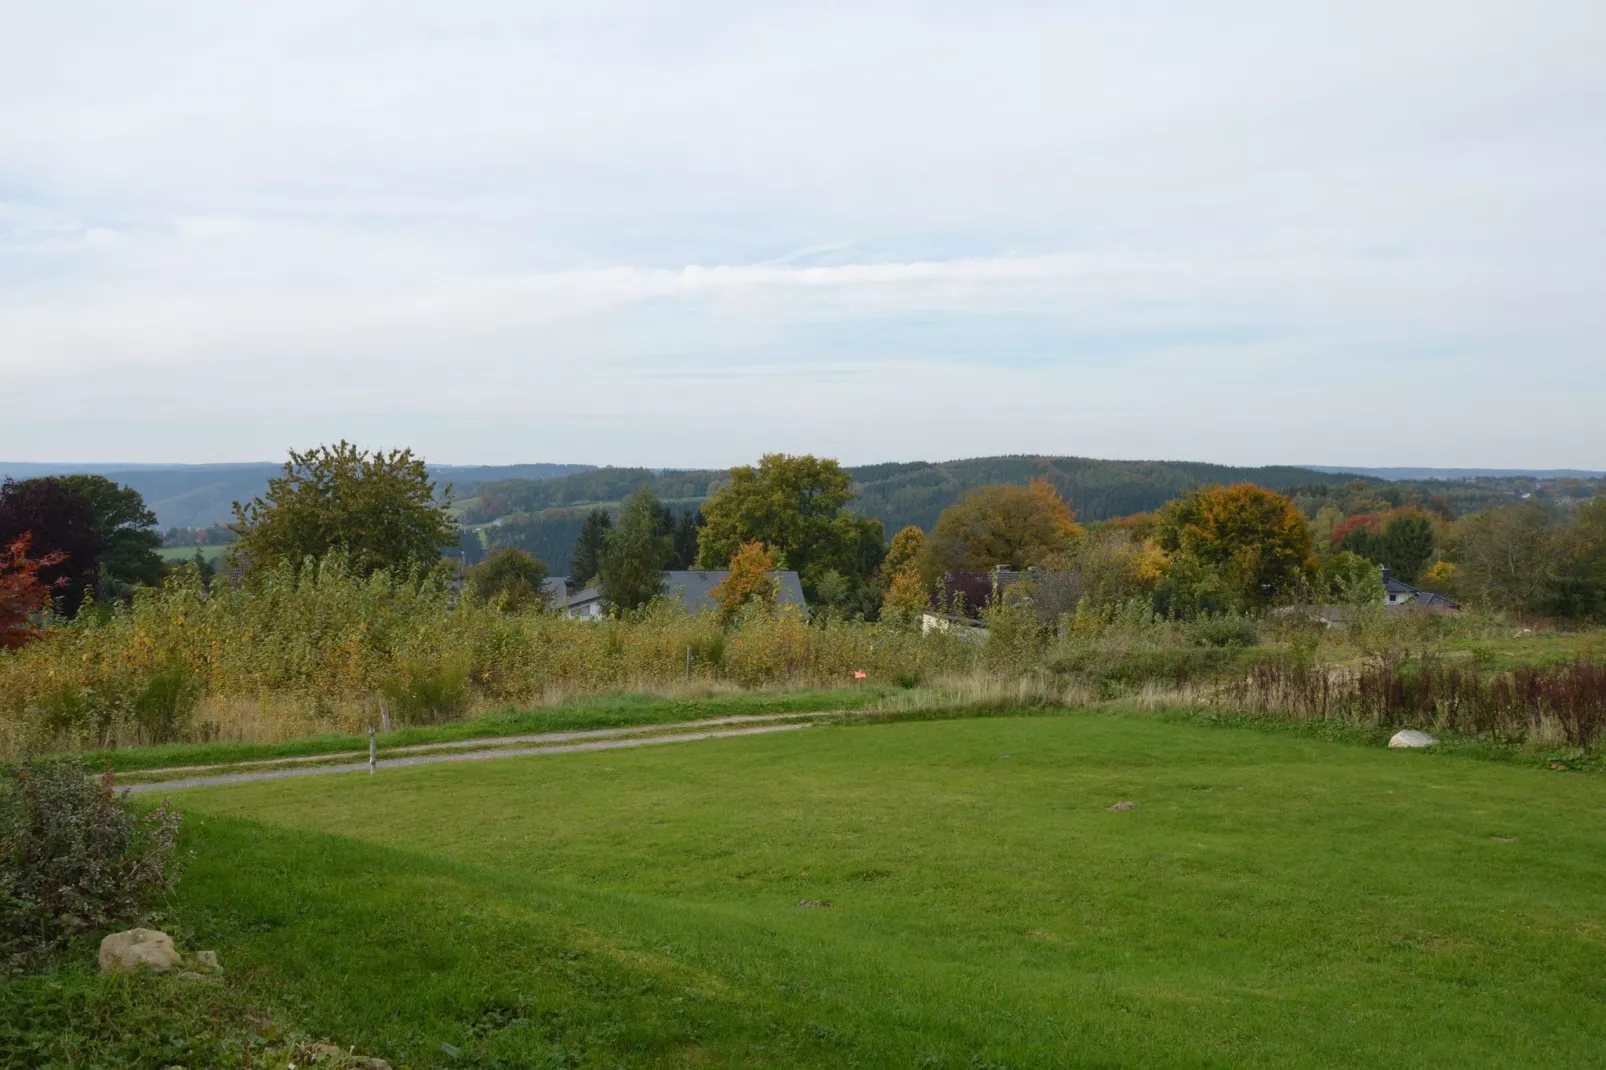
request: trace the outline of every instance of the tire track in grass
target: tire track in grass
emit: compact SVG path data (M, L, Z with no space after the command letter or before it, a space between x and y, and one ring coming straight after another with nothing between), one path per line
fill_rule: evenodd
M793 731L809 727L808 723L782 724L637 738L593 740L583 742L530 747L503 748L457 753L424 755L379 761L379 768L385 770L396 768L453 762L479 761L493 759L618 749ZM207 776L129 785L124 789L133 794L179 790L195 787L227 785L297 777L363 772L369 770L368 762L361 762Z

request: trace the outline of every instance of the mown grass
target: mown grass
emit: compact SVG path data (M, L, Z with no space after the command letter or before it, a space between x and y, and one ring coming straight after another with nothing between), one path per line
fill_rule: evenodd
M218 947L229 970L227 997L285 1025L412 1066L1580 1066L1606 1063L1606 780L1325 742L1296 732L1237 731L1159 718L1066 714L834 727L694 745L421 768L177 793L194 858L169 921L187 947Z
M858 687L718 693L682 698L640 693L579 696L554 706L496 711L476 718L443 724L400 728L376 737L380 752L393 748L526 734L667 724L727 716L797 713L857 709L883 701L892 689ZM202 765L322 755L367 750L368 735L330 733L273 744L230 741L170 744L92 751L82 756L94 769L130 772L174 766Z

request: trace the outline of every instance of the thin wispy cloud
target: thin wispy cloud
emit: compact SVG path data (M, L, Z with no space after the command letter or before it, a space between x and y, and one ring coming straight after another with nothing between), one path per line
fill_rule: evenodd
M1593 3L1348 5L1339 13L1283 4L934 7L739 5L291 4L266 9L66 3L13 12L0 55L0 372L18 393L43 400L0 429L0 455L10 459L243 460L338 436L417 446L439 461L576 460L683 465L731 463L775 447L867 460L1010 451L1251 461L1606 466L1597 415L1606 396L1600 243L1606 238L1606 19Z

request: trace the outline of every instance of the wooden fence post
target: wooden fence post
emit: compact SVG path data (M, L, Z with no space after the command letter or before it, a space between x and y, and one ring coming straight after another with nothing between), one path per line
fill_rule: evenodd
M375 730L371 725L369 735L369 766L370 776L375 774L377 762L377 756L376 735Z

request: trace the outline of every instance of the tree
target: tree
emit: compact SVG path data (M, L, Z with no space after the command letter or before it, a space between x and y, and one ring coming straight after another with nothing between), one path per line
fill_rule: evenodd
M545 586L548 576L548 568L542 561L525 551L511 547L502 547L492 552L468 572L468 584L475 597L506 612L520 612L531 608L550 609L550 594Z
M1242 608L1258 607L1277 595L1294 590L1313 568L1311 535L1305 518L1291 499L1251 484L1204 487L1166 504L1156 516L1156 540L1161 549L1173 558L1188 557L1219 574Z
M1380 542L1381 561L1397 577L1407 583L1414 583L1434 553L1435 537L1432 522L1424 513L1403 510L1394 514L1385 524Z
M1458 588L1472 600L1490 608L1528 614L1543 613L1551 586L1551 573L1557 562L1558 545L1549 528L1549 519L1537 503L1496 509L1464 518L1456 525L1455 546Z
M925 534L919 527L911 525L905 527L894 534L889 549L881 566L886 576L895 577L910 568L918 569L925 554Z
M861 586L879 564L884 553L884 531L879 521L846 512L844 507L853 498L850 478L834 460L769 453L757 465L732 468L729 482L703 504L705 523L698 540L698 568L725 568L742 545L761 541L773 556L777 568L798 570L806 593L813 594L818 580L832 569Z
M1549 611L1560 617L1575 620L1606 621L1606 497L1597 496L1581 508L1576 519L1561 536L1555 574L1546 600Z
M770 574L774 567L774 560L763 544L754 542L742 545L731 559L729 574L709 592L720 608L720 615L727 621L733 617L744 607L753 602L774 605L778 594L778 585Z
M882 619L894 623L910 622L930 606L930 593L917 568L911 565L905 567L893 575L887 589L881 608Z
M40 566L37 579L52 590L51 609L62 616L75 616L87 593L95 586L97 565L107 543L94 509L85 496L60 478L47 477L20 481L8 480L0 487L0 546L9 546L24 535L29 536L32 553L51 558L53 564Z
M617 526L607 533L606 545L599 562L598 575L604 600L610 608L628 611L639 609L664 592L666 587L663 571L673 552L672 538L660 533L659 504L652 492L644 486L624 500Z
M65 555L58 551L38 558L29 558L31 535L24 534L12 540L0 556L0 649L16 649L41 636L32 623L33 615L50 605L51 588L39 576L40 570L56 567L64 561ZM58 583L65 584L65 576Z
M1328 597L1339 604L1352 605L1364 605L1382 602L1385 596L1381 570L1374 561L1350 551L1340 551L1321 559L1320 572Z
M598 508L592 510L586 517L575 543L570 569L570 581L579 587L586 587L597 574L601 557L606 549L608 536L613 526L611 515L604 509Z
M446 501L436 501L434 485L423 460L405 449L369 452L343 440L335 446L322 446L304 453L291 452L282 477L271 479L267 493L245 505L233 503L237 536L233 555L254 570L286 561L296 568L307 558L320 558L334 550L344 553L359 574L430 566L440 560L442 550L457 543L456 523L448 511L450 488L446 488Z
M938 571L974 571L997 567L1022 568L1037 565L1048 557L1069 551L1082 533L1071 510L1049 482L1034 479L1026 486L1002 484L981 487L969 492L939 516L927 544Z
M125 596L133 585L159 586L165 577L166 564L156 551L162 544L162 536L155 530L156 516L146 505L138 491L100 476L79 474L59 477L59 482L81 496L89 505L95 517L95 526L105 545L96 563L97 584L101 598Z
M672 529L673 557L670 567L679 570L692 569L695 565L699 549L699 535L705 523L700 510L687 509L682 511L681 517Z

